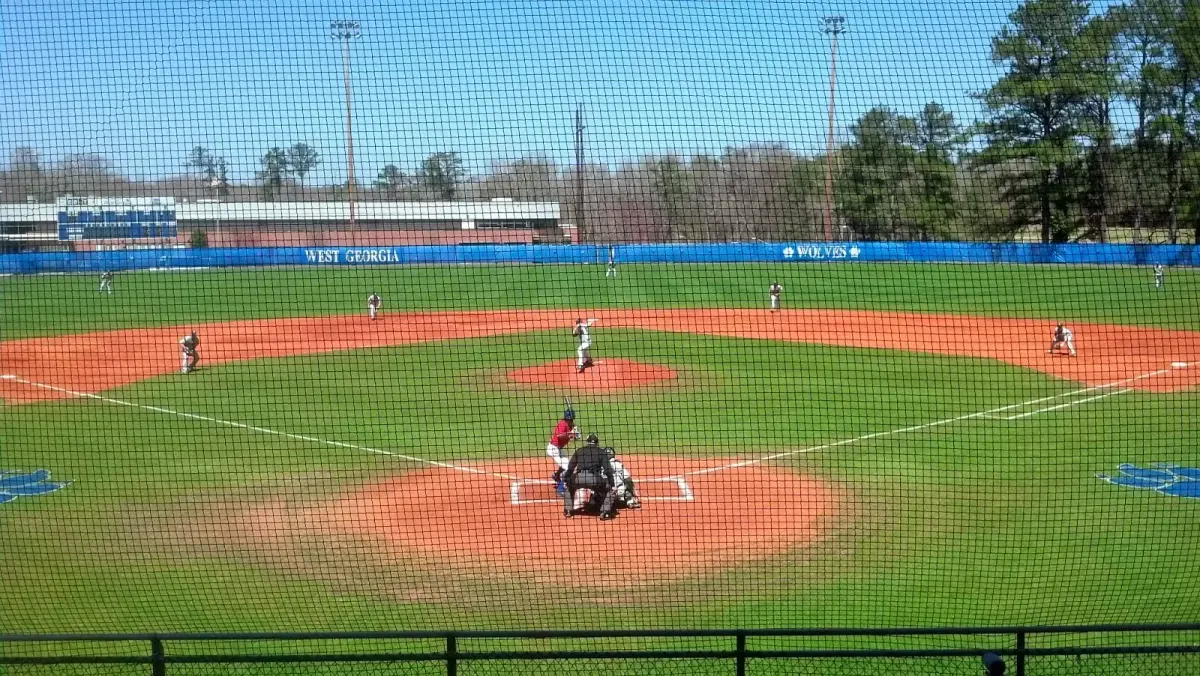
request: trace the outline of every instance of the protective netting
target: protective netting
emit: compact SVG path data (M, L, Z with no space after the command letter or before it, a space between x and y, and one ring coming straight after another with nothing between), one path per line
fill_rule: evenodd
M983 626L1199 622L1200 275L1200 10L1193 1L916 3L648 2L249 3L207 1L139 3L6 0L0 10L0 121L0 526L0 633ZM976 657L752 658L754 673L964 673L980 668ZM1028 673L1195 673L1189 655L1029 656ZM730 662L464 661L460 673L612 671L727 674ZM7 673L124 673L143 665L9 665ZM357 673L426 673L443 665L355 665ZM827 646L888 649L890 638L839 639ZM288 664L227 666L242 673L288 673ZM226 666L172 665L174 673L215 673ZM941 648L982 648L967 638Z

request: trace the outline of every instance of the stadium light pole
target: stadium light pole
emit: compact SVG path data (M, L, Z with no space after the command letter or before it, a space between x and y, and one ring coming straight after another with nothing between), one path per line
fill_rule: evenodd
M845 18L841 16L829 16L823 18L823 31L831 36L831 61L828 124L826 166L824 223L824 233L826 241L831 241L833 236L833 167L835 103L836 81L836 63L837 37L845 31L844 24Z
M331 38L342 41L346 108L346 124L348 179L347 185L349 212L349 226L351 230L355 229L355 174L353 148L351 104L350 53L350 40L359 38L362 34L359 21L338 20L330 22Z

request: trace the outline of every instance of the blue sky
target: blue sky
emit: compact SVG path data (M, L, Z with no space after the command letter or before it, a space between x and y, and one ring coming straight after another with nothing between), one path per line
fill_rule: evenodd
M382 164L394 163L410 174L431 151L458 151L472 174L526 156L545 156L565 165L573 163L573 117L577 102L585 106L588 159L616 165L648 153L720 153L726 146L778 142L806 155L824 150L830 44L818 21L824 15L844 14L848 31L838 40L838 135L875 104L914 115L926 101L937 100L965 123L978 118L980 109L969 93L985 90L1001 73L990 61L990 42L1017 2L807 2L690 0L664 1L472 0L404 3L204 0L155 1L2 0L0 9L0 150L4 159L14 146L35 145L47 161L75 152L101 152L127 175L142 178L181 173L189 149L199 143L230 159L233 179L251 179L266 148L304 141L317 148L323 158L308 182L321 184L345 181L345 119L341 47L328 36L330 19L358 19L363 36L352 44L356 172L360 182L372 181Z

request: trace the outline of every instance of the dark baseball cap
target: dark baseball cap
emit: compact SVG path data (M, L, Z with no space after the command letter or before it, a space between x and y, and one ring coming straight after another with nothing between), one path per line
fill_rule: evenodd
M987 676L1001 676L1005 673L1006 665L1003 659L997 653L987 652L982 657L982 662Z

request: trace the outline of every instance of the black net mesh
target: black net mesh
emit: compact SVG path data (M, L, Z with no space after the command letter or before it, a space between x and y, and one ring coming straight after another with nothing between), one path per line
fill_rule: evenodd
M636 4L518 0L409 3L5 1L0 13L0 523L0 634L997 626L1199 622L1200 494L1200 248L1200 11L1192 0L1008 0L958 4L664 1ZM980 668L976 657L751 660L761 673L965 673ZM1191 656L1030 657L1029 673L1187 672ZM992 636L931 640L835 637L778 646L983 650ZM608 671L725 673L731 662L597 660ZM591 670L593 662L464 661L461 672ZM126 671L149 666L10 665L13 673ZM361 673L423 673L445 664L355 664ZM1176 635L1144 633L1121 645L1172 642ZM283 674L295 665L229 665ZM444 651L436 638L403 649Z

